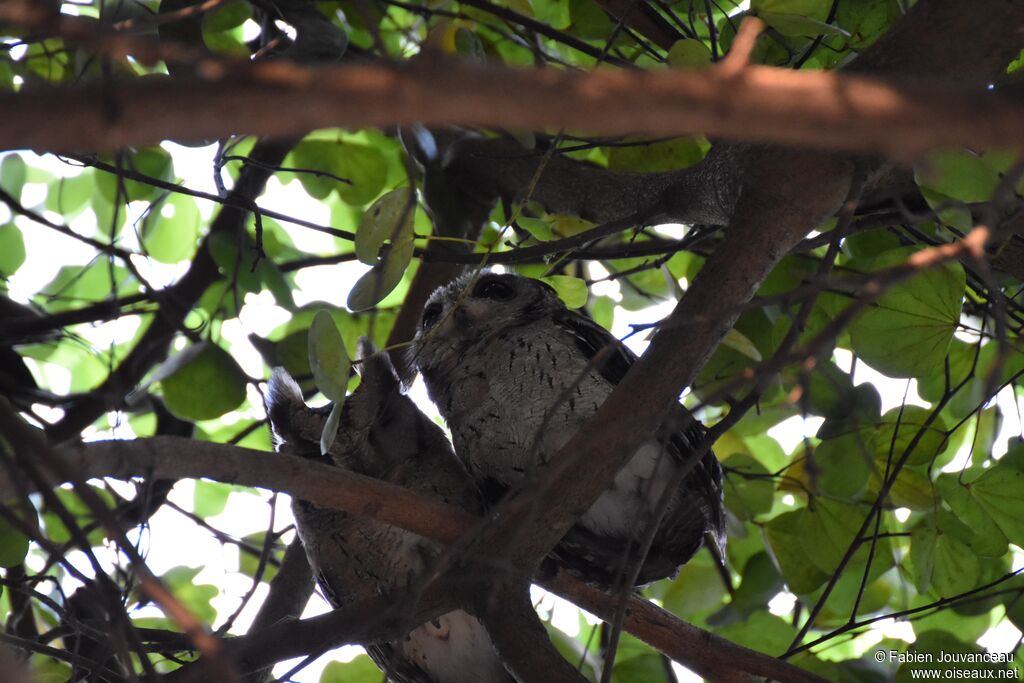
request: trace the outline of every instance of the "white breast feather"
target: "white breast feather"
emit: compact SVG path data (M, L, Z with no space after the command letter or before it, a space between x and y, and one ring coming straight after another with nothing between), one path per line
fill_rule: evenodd
M464 681L468 683L508 683L508 675L495 655L487 633L476 618L460 610L447 613L433 622L429 622L412 631L403 646L406 655L437 680L450 681Z

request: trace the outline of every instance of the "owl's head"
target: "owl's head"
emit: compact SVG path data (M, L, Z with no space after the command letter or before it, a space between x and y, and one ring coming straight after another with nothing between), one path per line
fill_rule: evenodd
M421 371L426 372L457 362L468 349L501 333L549 316L565 307L553 289L544 282L518 275L485 271L477 273L468 273L433 292L424 308L413 346L413 361Z

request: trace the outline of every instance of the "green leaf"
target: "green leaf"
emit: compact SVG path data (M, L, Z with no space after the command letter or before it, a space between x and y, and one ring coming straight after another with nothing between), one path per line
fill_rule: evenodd
M814 414L834 418L841 418L850 414L856 407L858 397L849 374L841 370L830 360L816 365L812 372L807 373L806 396L808 410Z
M274 297L277 305L289 310L295 310L295 304L290 283L283 272L270 259L261 259L257 267L256 272L260 277L261 282Z
M819 16L823 17L827 10L825 5L818 0L752 0L750 4L751 9L758 12L765 11L803 16Z
M916 529L911 533L910 560L912 564L914 584L918 593L924 594L930 588L934 571L934 557L937 534L935 526L924 526Z
M710 65L712 56L710 49L701 40L691 39L683 39L675 42L669 50L666 57L669 65L676 68L702 68Z
M103 542L104 534L102 528L94 524L96 520L91 508L87 505L75 491L68 489L61 488L53 490L55 495L80 527L94 526L94 530L87 534L87 540L93 547ZM69 542L72 537L70 531L64 523L54 512L47 510L43 516L46 535L52 542L61 545ZM114 500L109 491L92 485L88 485L96 496L100 499L108 511L114 508Z
M376 265L379 261L379 254L382 247L389 239L393 245L414 239L413 224L415 201L408 188L400 188L384 194L365 212L359 224L355 237L355 252L359 261L367 265Z
M25 184L27 175L27 165L23 158L18 154L7 154L0 163L0 186L16 199L20 200L23 186Z
M722 464L726 471L724 493L726 506L742 520L749 520L770 510L773 503L775 486L767 469L751 456L737 453L726 458Z
M918 433L922 433L905 463L912 466L930 463L945 449L947 441L946 433L947 427L941 416L936 416L926 428L925 425L933 411L917 406L908 405L901 408L893 408L885 414L877 428L875 441L876 457L883 467L890 453L894 464L903 456L917 437Z
M995 522L1008 540L1019 547L1024 547L1024 474L1022 470L1004 463L998 463L969 485L972 496L980 506Z
M932 585L941 597L951 597L968 591L978 584L980 573L979 559L967 545L956 536L969 536L971 532L951 514L940 510L937 527L932 520L912 532L910 555L915 586L919 593L925 593ZM952 525L963 527L952 534L946 531Z
M852 399L853 406L849 413L839 417L829 415L816 434L817 437L824 440L874 427L880 419L881 398L877 388L868 383L862 383L853 388Z
M865 490L873 463L872 433L867 431L856 431L822 441L814 450L813 463L817 470L817 483L822 493L839 498L854 499Z
M337 171L336 175L350 180L351 184L336 184L334 188L343 201L350 205L357 206L365 205L378 195L384 187L387 179L388 168L386 159L378 148L354 143L341 143L335 146L335 153L334 167Z
M486 53L482 42L478 36L470 30L462 26L456 28L454 35L454 46L457 54L471 63L482 64L486 64Z
M614 680L618 683L645 683L664 677L664 666L659 656L655 654L641 654L641 655L625 658L617 657L614 666Z
M849 38L849 33L837 26L813 18L792 14L778 13L758 10L757 14L766 24L784 35L806 37L812 38L821 35L840 35Z
M720 572L709 563L698 561L698 556L682 567L678 575L671 582L669 587L661 597L663 607L678 616L686 617L711 610L719 606L726 594L725 588Z
M189 196L177 194L170 194L160 201L154 202L143 221L141 235L143 244L148 254L158 261L173 264L192 257L196 251L202 224L201 216L195 200Z
M318 683L379 683L383 678L380 670L367 655L358 655L349 662L345 663L334 661L328 663L323 670Z
M1002 155L994 154L979 154L963 150L943 150L929 153L915 165L915 173L918 183L923 187L950 198L966 202L986 201L990 199L999 183L1006 166Z
M21 61L29 66L30 71L45 80L56 82L63 80L68 72L68 56L69 52L61 39L57 38L51 38L31 43Z
M70 664L44 655L32 655L31 660L31 676L27 679L35 683L65 683L69 680L73 680L75 672Z
M239 571L251 578L255 578L260 559L259 555L243 550L239 554ZM270 557L265 565L261 579L264 582L272 581L278 570L270 559L276 558L279 562L284 556L284 546L278 541L272 545ZM243 537L243 541L260 553L264 547L267 534L264 530Z
M95 184L94 173L90 168L75 176L57 178L50 182L45 203L45 207L49 210L64 216L65 221L71 219L86 207L94 189Z
M763 358L758 349L750 339L734 328L730 328L722 340L722 345L732 349L752 360L760 362Z
M708 397L743 373L754 366L756 362L746 353L742 353L724 345L720 345L705 364L693 386L694 391L702 398ZM774 342L772 324L764 312L758 310L742 314L735 325L736 331L753 344L754 350L747 349L748 353L755 351L763 358L771 354ZM770 391L762 399L767 401L770 396ZM660 273L656 273L663 282L664 280Z
M133 154L125 155L120 161L110 158L103 159L111 164L149 177L168 182L173 181L173 161L169 152L158 145L141 149ZM114 173L101 172L95 175L95 188L98 194L108 202L123 201L146 201L155 199L159 194L165 191L146 183L123 179L123 193L119 193L119 177Z
M214 419L239 407L246 398L247 376L231 355L217 345L207 342L200 342L190 358L172 373L160 380L161 389L167 408L179 418L190 421Z
M325 423L320 438L320 444L321 454L326 454L333 444L338 431L343 410L343 400L338 400L333 403L331 410Z
M780 655L787 650L796 635L795 628L778 616L765 612L754 612L746 621L728 626L719 631L719 635L733 642L773 656Z
M863 312L850 327L853 351L870 365L889 377L915 377L923 375L942 365L960 317L966 285L966 277L963 267L956 263L949 263L922 272L890 288L881 296L876 305ZM872 262L872 271L904 263L913 252L904 248L883 253Z
M518 226L525 230L535 239L542 242L553 240L553 231L549 221L541 218L519 217L516 222Z
M16 272L20 266L24 263L26 254L23 237L19 228L12 223L0 227L0 277L8 277Z
M306 192L316 199L325 200L342 181L351 182L348 178L341 176L337 160L340 149L340 143L307 138L298 144L289 155L290 161L286 163L309 172L301 172L296 175ZM332 178L318 174L316 172L327 173L338 177Z
M224 511L232 489L231 485L218 482L213 482L202 479L197 479L194 486L193 507L193 513L204 519L215 516Z
M557 30L563 30L569 27L571 22L570 11L570 4L569 0L530 0L534 10L534 16L540 21L548 25Z
M0 519L0 567L9 568L22 563L29 550L29 541L24 535L15 529L4 519Z
M346 304L351 311L368 310L380 302L398 286L411 262L414 251L414 240L407 240L389 247L385 246L382 250L381 261L359 279L350 291Z
M331 315L327 310L322 309L317 312L309 329L308 350L310 365L317 388L330 400L341 403L345 398L351 366L351 362L340 333Z
M216 7L202 15L202 27L204 31L215 32L226 31L240 26L253 15L250 4L241 0L235 0Z
M941 596L947 597L961 594L977 586L980 574L980 564L977 556L962 539L970 537L972 532L951 514L943 510L939 510L937 515L938 529L934 547L933 571L932 580L934 586ZM956 527L956 534L949 531L950 526Z
M809 506L802 510L797 527L806 557L821 571L830 574L835 570L855 535L863 516L856 507L818 498L813 508Z
M921 471L925 468L903 467L889 492L889 497L892 504L897 507L904 507L914 510L928 510L934 505L934 494L931 482L926 472ZM885 459L876 459L869 481L868 496L876 496L881 488L881 478L884 472L886 463Z
M245 57L249 55L249 49L245 44L243 40L242 24L253 16L249 3L237 0L221 6L203 15L201 27L203 40L206 46L212 51Z
M615 308L615 304L614 300L607 296L599 296L592 299L589 310L591 316L596 323L606 329L611 329L614 321Z
M955 515L972 530L970 539L966 541L974 553L982 556L997 557L1004 555L1007 551L1007 539L999 527L974 496L972 487L960 483L960 474L941 474L935 481L936 489ZM968 473L964 472L965 480Z
M178 566L167 571L161 578L174 597L203 623L211 624L216 617L216 611L210 602L220 593L218 587L210 584L194 584L195 577L202 571L202 567L193 568L182 566Z
M835 19L835 23L848 31L852 35L847 42L850 47L860 49L869 46L881 35L887 31L893 21L902 16L898 4L890 0L861 0L855 3L838 3Z
M689 137L655 142L648 142L643 139L637 140L626 139L622 143L635 142L630 144L608 148L608 169L618 171L648 172L669 171L691 166L702 160L709 148L707 141L702 138Z
M552 287L560 298L568 308L575 309L580 308L586 304L589 296L589 291L587 287L586 282L579 278L568 276L554 275L540 278L541 281L546 283Z
M133 275L122 266L116 265L112 267L106 260L98 260L87 266L65 266L60 269L54 279L44 287L39 296L43 299L49 312L57 312L77 307L84 302L95 302L114 296L125 296L139 291L139 286Z
M708 619L708 623L716 626L724 625L745 619L752 613L765 610L768 604L784 587L783 578L766 552L760 551L750 557L744 565L740 584L728 605ZM664 605L668 608L668 602Z
M374 267L360 278L350 292L347 303L350 310L359 311L371 308L381 301L397 287L411 262L415 247L413 227L414 209L407 189L396 189L383 196L368 209L361 220L355 241L356 254L360 261Z
M829 574L821 570L813 563L808 561L802 540L801 519L804 510L794 510L774 517L765 526L765 534L772 553L783 577L793 593L807 594L821 585L829 578Z

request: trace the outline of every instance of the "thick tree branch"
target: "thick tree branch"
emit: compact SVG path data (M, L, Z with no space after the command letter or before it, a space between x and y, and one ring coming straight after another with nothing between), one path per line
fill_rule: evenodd
M270 583L268 595L260 607L248 632L258 632L285 620L296 619L300 617L314 589L314 579L301 540L296 536L288 546L278 572ZM268 667L254 672L245 677L244 683L264 683L271 679L272 668Z
M443 542L455 542L477 519L458 508L394 485L302 458L228 445L169 436L143 439L101 441L66 446L58 450L66 465L83 479L106 476L121 479L143 476L157 479L205 477L219 481L266 488L285 492L315 503L378 519ZM0 498L17 492L15 485L6 475L0 475ZM53 481L55 487L63 482Z
M715 681L748 680L744 674L790 683L823 683L821 678L792 664L736 644L721 637L687 623L649 601L633 596L630 600L623 625L625 630L709 680ZM574 579L563 572L538 584L601 618L610 620L614 617L620 597L611 595Z
M586 683L587 679L555 649L530 600L529 583L508 585L487 586L476 611L489 634L499 655L518 680L523 682L566 683Z
M233 446L176 437L156 437L145 439L101 441L65 446L55 451L65 469L84 479L100 477L205 478L287 492L315 503L373 517L445 543L453 543L477 526L480 520L455 507L409 490L306 459ZM380 614L381 602L359 605L299 623L306 624L293 633L291 623L272 624L278 621L289 622L286 608L266 606L267 618L259 623L270 628L230 641L229 653L250 660L250 672L273 662L368 637L386 639L398 632L374 630L352 632L347 620L363 614ZM625 623L626 630L696 671L709 656L705 648L732 647L719 657L725 670L738 653L745 653L731 669L757 674L773 671L788 671L786 680L812 680L793 677L803 672L791 665L735 645L677 619L634 596ZM618 597L591 590L570 577L562 575L537 582L600 616L613 614ZM292 586L281 595L295 595L297 603L304 602L302 590L295 590L307 580L298 561L294 572L285 569L287 558L278 576L286 573ZM16 484L6 475L0 475L0 499L18 492ZM454 605L439 598L433 603L421 603L425 615L442 603L450 608ZM307 643L308 633L318 633L333 628L334 639L326 639L322 633ZM53 487L64 483L54 480Z
M289 136L328 126L456 123L531 129L555 126L610 133L680 134L698 132L737 139L883 154L908 159L930 148L960 146L1024 150L1024 105L974 87L958 87L915 80L881 80L858 75L749 66L737 74L724 74L717 67L704 71L598 71L582 73L540 69L514 69L422 60L400 66L305 67L283 61L207 69L213 76L205 80L142 81L81 87L49 87L0 96L6 124L0 132L1 149L31 148L39 150L108 149L169 139L194 140L242 133Z
M233 658L241 672L254 672L276 662L291 658L322 653L346 643L370 643L391 640L407 632L414 626L457 608L457 601L452 597L458 593L451 584L436 582L422 592L406 591L363 601L317 617L296 621L286 620L270 627L226 642L226 653ZM166 676L168 683L202 683L209 680L209 673L201 660ZM408 604L415 604L415 609L408 609Z

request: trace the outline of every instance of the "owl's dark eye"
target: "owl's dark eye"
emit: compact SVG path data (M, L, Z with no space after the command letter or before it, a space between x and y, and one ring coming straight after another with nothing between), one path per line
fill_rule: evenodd
M443 311L443 306L439 303L434 302L427 305L424 310L421 321L421 325L423 329L429 329L438 321Z
M477 283L472 293L473 298L482 298L503 301L509 300L515 297L515 288L510 284L500 279L492 278L486 278Z

